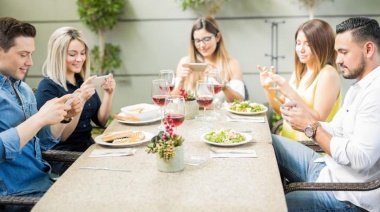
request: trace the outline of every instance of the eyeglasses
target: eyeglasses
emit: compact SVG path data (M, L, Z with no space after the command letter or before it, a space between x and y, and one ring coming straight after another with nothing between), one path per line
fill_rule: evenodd
M196 46L200 46L200 45L202 41L204 45L205 45L209 44L211 40L214 36L215 35L210 35L212 36L208 36L201 39L193 39L194 45Z

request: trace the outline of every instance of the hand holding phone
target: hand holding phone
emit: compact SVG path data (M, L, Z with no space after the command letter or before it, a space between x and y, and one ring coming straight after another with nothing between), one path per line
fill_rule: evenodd
M102 75L104 76L99 76L95 78L93 82L94 82L95 86L99 86L99 87L105 83L107 78L108 78L108 75Z
M207 68L207 64L205 63L189 63L189 67L193 70L191 71L197 71L201 72L205 70Z
M65 103L66 105L70 105L81 92L79 91L78 91L74 93L73 94L74 97L70 99L68 99Z
M276 98L273 98L277 104L279 104L280 107L284 109L284 107L282 103Z

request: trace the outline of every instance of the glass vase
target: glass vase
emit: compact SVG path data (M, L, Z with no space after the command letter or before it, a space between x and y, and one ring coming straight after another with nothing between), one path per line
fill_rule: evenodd
M184 157L184 148L182 144L181 146L179 146L175 147L175 156L167 161L163 158L160 158L157 153L157 167L159 171L164 172L178 172L183 170L185 166Z

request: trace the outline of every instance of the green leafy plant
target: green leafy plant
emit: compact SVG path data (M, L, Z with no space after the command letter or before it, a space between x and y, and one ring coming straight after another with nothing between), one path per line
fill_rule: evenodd
M193 9L195 10L204 9L208 12L207 13L206 15L210 16L215 17L215 14L221 9L225 2L230 1L231 0L178 0L181 4L182 8L184 11L189 8Z
M91 51L92 66L91 69L93 73L98 73L99 70L107 70L111 73L113 69L120 67L122 62L119 56L121 51L120 47L118 46L113 45L109 43L106 43L105 47L105 51L103 59L103 62L100 61L99 52L99 47L95 46Z
M302 7L306 8L309 12L309 18L310 20L314 18L314 13L316 8L322 3L327 1L331 1L333 2L335 0L289 0L293 3L299 3L301 7Z
M82 22L92 31L99 35L99 43L98 50L96 50L98 54L97 58L94 59L92 70L96 67L100 68L99 71L102 74L116 68L120 67L121 63L120 56L120 48L105 43L105 33L106 29L112 29L117 23L119 18L123 13L125 5L125 0L77 0L78 10L78 14ZM107 55L110 51L112 55ZM104 58L107 57L107 60Z
M173 129L174 127L173 120L168 117L168 121L164 121L165 127L165 131L160 131L158 135L157 135L152 138L150 143L148 143L146 151L148 154L151 153L158 153L159 157L164 159L167 161L172 158L175 157L175 147L180 146L181 146L184 141L184 138L174 133Z

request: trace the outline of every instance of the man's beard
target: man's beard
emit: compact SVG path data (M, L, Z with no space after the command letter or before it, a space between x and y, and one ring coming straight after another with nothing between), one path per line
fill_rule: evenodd
M358 66L350 71L350 68L349 70L347 66L346 68L348 71L348 75L344 75L343 73L343 77L346 79L356 79L363 73L366 66L366 63L364 59L364 57L362 54L361 60Z

